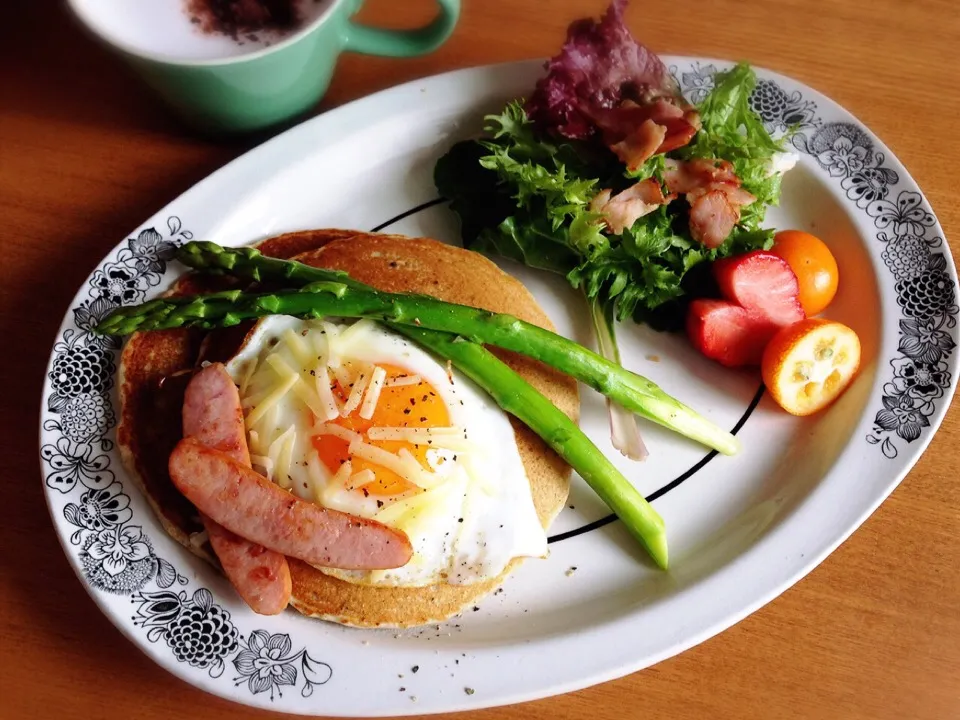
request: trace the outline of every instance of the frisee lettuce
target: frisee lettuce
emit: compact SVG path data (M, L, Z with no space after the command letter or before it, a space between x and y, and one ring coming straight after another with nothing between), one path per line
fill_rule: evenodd
M690 144L668 154L679 159L722 158L731 162L745 189L757 197L757 201L743 208L739 223L722 246L709 250L690 236L685 202L676 200L641 218L619 235L609 232L589 208L590 201L603 187L618 191L644 178L663 179L665 156L657 154L632 173L610 153L586 141L548 138L536 132L520 100L509 103L501 114L486 117L483 139L458 143L436 163L435 183L460 218L464 246L485 253L513 258L529 266L563 274L572 285L621 321L629 317L663 328L677 328L688 298L712 293L709 273L696 271L717 258L771 246L773 232L760 227L767 207L779 202L780 176L770 174L771 158L785 147L771 137L748 103L757 80L750 66L742 64L715 76L715 87L698 107L703 125Z

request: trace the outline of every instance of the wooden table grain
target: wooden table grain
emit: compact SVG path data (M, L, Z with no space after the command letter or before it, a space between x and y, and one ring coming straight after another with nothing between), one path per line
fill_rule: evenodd
M153 665L102 616L74 576L55 538L41 492L36 438L42 375L58 323L72 295L99 258L147 217L212 171L251 147L258 139L215 143L187 133L119 63L85 38L57 1L6 2L0 42L0 332L4 353L0 406L5 466L0 490L0 716L6 718L137 718L202 717L206 720L280 717L205 695ZM569 695L460 716L476 720L546 718L741 718L960 718L960 413L954 408L912 473L861 529L811 574L775 601L712 640L643 672ZM937 211L955 254L960 250L960 211L956 202L960 98L956 47L960 41L960 15L953 0L636 0L627 14L633 30L659 52L748 60L794 77L833 97L873 129L908 167ZM345 56L318 112L397 83L449 69L551 54L558 47L569 20L601 11L604 0L465 0L461 21L451 41L430 57L404 61ZM364 19L397 27L419 23L432 12L429 0L369 0Z

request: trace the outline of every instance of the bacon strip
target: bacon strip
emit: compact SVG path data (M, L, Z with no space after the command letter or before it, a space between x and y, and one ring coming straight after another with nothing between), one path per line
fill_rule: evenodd
M201 512L201 518L214 551L220 561L225 574L240 596L256 612L265 616L281 613L288 605L292 588L289 567L285 556L242 538ZM201 443L228 455L238 463L249 466L250 460L245 435L241 403L237 389L223 364L215 363L204 368L193 377L186 390L182 414L184 436L194 438Z
M710 190L699 195L691 204L690 210L689 225L693 238L709 248L718 247L729 235L739 218L739 211L731 205L725 193L719 190Z
M629 170L634 171L641 167L648 159L656 154L666 138L667 128L647 118L640 125L621 140L609 145L610 150L622 161L626 164Z
M755 196L743 189L731 163L725 160L696 159L687 161L666 159L665 183L670 194L684 194L690 206L690 228L693 238L711 248L719 246L728 236L740 218L740 208L750 204L756 200Z
M631 170L635 170L651 157L683 146L690 142L701 125L698 112L679 98L659 97L644 105L627 100L618 107L610 109L595 109L590 116L601 130L604 142Z
M637 219L653 211L668 200L663 194L659 182L652 178L647 178L611 197L611 189L604 189L594 197L590 204L590 210L601 213L608 228L615 234L620 234L626 229L632 226Z
M725 160L719 159L715 160L700 158L686 161L682 161L668 158L665 162L665 169L664 180L670 193L685 194L715 182L728 182L739 185L741 180L736 176L732 164Z
M197 508L227 528L272 550L316 566L358 570L385 569L404 566L412 557L412 548L407 535L375 521L328 509L301 499L271 483L249 467L239 463L229 455L205 446L193 438L184 438L170 455L169 470L175 485Z

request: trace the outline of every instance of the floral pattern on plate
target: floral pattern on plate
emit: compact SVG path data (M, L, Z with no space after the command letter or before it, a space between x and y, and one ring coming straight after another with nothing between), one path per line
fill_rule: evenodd
M77 556L85 581L100 592L129 597L135 608L134 625L145 630L149 643L164 642L176 660L219 679L229 661L239 675L233 680L255 694L269 692L271 699L282 697L282 687L299 685L304 698L332 677L332 667L311 657L304 648L293 653L290 637L256 629L244 640L227 610L215 603L211 591L200 586L190 594L174 587L190 585L187 576L178 571L172 562L158 555L142 526L132 523L131 499L111 468L113 441L108 438L117 421L110 394L114 387L120 339L95 335L93 327L115 307L143 302L149 289L158 286L178 245L193 236L175 215L167 219L167 238L154 228L144 229L91 275L87 296L73 310L74 327L65 330L54 348L46 407L55 416L43 424L47 440L40 448L47 488L70 497L61 514L76 529L69 537L70 544L78 547Z

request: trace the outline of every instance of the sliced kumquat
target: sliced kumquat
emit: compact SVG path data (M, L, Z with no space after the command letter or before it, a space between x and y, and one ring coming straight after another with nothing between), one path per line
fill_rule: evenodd
M830 405L846 390L859 369L861 353L860 339L852 329L840 323L816 318L811 318L782 329L770 341L764 351L761 367L764 382L773 399L789 413L801 416L812 414Z

